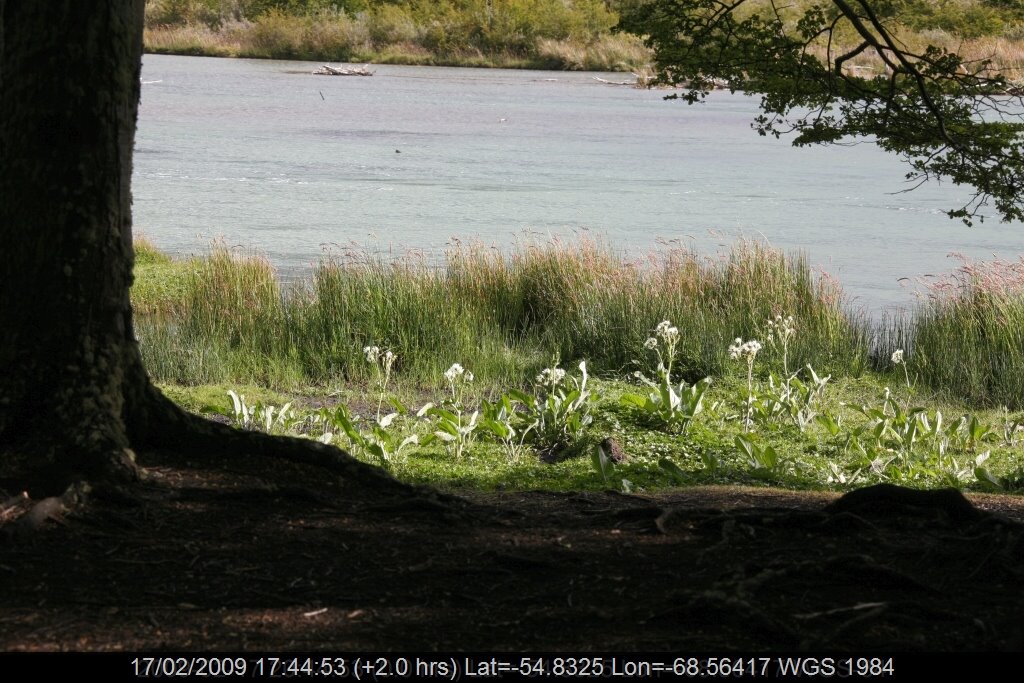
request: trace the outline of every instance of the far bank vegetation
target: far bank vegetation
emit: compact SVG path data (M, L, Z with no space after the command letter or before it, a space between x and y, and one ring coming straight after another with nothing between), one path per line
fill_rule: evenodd
M618 20L617 3L595 0L393 0L150 0L146 7L145 50L158 53L343 62L618 71L635 71L649 61L649 53L637 36L611 33Z
M642 0L148 0L146 8L145 50L155 53L389 64L469 66L645 72L651 56L640 37L614 31L621 14ZM992 66L1016 81L1024 67L1024 0L891 0L897 7L887 13L893 32L913 50L933 45L959 54L967 60L991 60ZM813 0L795 0L778 4L784 16L796 19ZM850 64L868 74L878 66L867 51ZM770 0L748 0L749 12L769 9Z

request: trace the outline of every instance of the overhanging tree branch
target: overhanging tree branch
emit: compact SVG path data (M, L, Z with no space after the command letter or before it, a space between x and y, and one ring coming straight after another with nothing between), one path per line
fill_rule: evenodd
M983 217L980 208L992 204L1002 220L1024 220L1024 201L1017 190L1024 186L1024 155L1021 150L1024 127L1024 98L1009 93L1008 83L986 59L968 65L959 56L932 46L916 52L902 43L896 18L900 3L875 0L828 0L798 9L770 0L689 0L647 0L625 14L621 27L641 35L654 50L658 71L655 83L684 87L684 92L672 95L693 104L706 97L714 82L727 81L731 89L761 96L762 113L753 124L762 135L795 133L794 145L829 144L860 138L872 139L882 149L902 156L911 168L906 177L912 181L941 178L973 187L976 193L964 206L947 212L968 222ZM850 65L859 58L876 57L887 73L868 75Z

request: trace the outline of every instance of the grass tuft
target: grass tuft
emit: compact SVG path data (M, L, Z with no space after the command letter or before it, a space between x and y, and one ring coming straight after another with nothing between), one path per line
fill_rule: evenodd
M205 259L170 263L164 270L139 269L139 283L133 293L140 315L144 354L156 379L169 382L295 382L319 385L369 378L361 349L372 344L398 353L395 375L425 385L436 385L452 362L461 362L485 382L520 386L556 357L566 364L585 360L594 371L612 376L637 369L651 374L650 362L639 350L657 322L669 318L681 328L679 372L691 381L724 372L729 344L736 334L751 338L765 332L765 320L776 315L795 315L801 324L800 341L790 351L790 361L856 377L867 364L868 344L865 324L844 312L842 294L835 282L813 273L804 257L788 255L755 243L740 243L725 258L708 260L674 247L632 262L601 243L586 241L570 244L555 241L520 245L508 255L478 244L452 246L439 266L415 255L391 262L357 253L321 262L311 280L283 291L270 264L263 258L216 246Z

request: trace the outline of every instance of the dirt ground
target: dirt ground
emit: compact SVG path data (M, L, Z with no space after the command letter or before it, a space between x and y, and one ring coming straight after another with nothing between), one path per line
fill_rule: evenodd
M1024 566L1024 498L977 496L969 506L958 495L894 498L883 492L865 498L728 487L695 488L661 495L519 493L476 495L450 500L428 496L385 498L315 469L257 457L247 460L159 452L139 456L148 473L138 499L98 496L82 510L48 521L29 537L0 533L0 651L107 650L395 651L452 650L491 651L788 651L801 650L910 651L1015 650L1024 646L1021 615Z

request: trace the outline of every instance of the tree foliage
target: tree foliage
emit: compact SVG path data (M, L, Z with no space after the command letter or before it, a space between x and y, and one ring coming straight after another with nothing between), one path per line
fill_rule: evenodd
M655 53L658 84L685 87L677 96L692 104L702 100L715 85L725 82L729 88L760 96L762 113L753 124L761 135L794 134L794 145L829 144L866 138L905 159L911 167L906 176L913 186L930 179L946 179L975 189L969 201L947 213L970 224L990 203L1004 221L1024 219L1022 138L1024 105L1020 92L986 60L972 62L932 45L918 50L900 39L898 19L902 10L918 0L828 0L797 6L782 0L651 0L634 3L626 10L621 27L643 35ZM874 71L855 66L857 59L870 56L878 66Z

